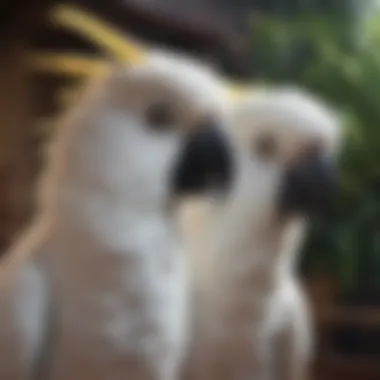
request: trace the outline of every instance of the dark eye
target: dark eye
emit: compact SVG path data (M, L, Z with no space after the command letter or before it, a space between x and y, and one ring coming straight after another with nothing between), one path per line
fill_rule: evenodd
M172 129L176 123L176 116L172 106L168 103L164 102L160 102L158 103L154 103L149 106L146 110L145 116L145 120L149 127L155 130L159 131L163 131Z
M261 158L266 159L274 159L278 152L278 147L276 141L274 137L270 135L266 135L260 137L255 141L253 149L254 149L254 153Z

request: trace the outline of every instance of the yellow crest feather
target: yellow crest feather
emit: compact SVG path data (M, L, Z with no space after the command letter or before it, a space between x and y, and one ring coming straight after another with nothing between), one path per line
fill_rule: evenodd
M96 17L75 7L62 5L53 9L51 16L52 21L60 25L78 32L98 46L108 52L114 58L119 61L131 64L138 64L144 60L146 54L143 48L126 36L120 31L105 23Z
M54 8L51 13L51 21L60 26L78 32L84 37L96 45L111 56L110 57L120 62L132 65L138 65L149 55L149 51L140 44L135 41L129 36L104 22L91 14L74 6L66 5L61 5ZM74 54L40 53L36 52L29 58L33 68L42 71L54 72L63 75L83 77L102 75L108 66L106 60L102 59L91 58ZM232 101L237 101L246 95L250 89L250 85L234 83L226 80L224 85L228 95Z

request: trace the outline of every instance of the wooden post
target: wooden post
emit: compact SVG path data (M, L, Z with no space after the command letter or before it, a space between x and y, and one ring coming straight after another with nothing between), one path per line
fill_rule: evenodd
M37 8L31 9L21 2L12 2L4 5L2 16L6 19L0 34L1 45L0 50L0 81L1 85L0 98L0 252L3 252L16 232L20 230L30 214L33 194L32 187L33 171L35 167L35 151L30 143L33 132L33 123L31 109L31 102L28 70L24 55L29 36L28 32L33 23L33 19L36 14Z

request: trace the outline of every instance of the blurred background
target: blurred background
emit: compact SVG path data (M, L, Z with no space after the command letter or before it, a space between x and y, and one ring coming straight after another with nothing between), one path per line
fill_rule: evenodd
M212 62L236 83L250 81L254 83L295 83L305 86L323 97L343 113L346 141L341 161L340 191L332 217L312 229L300 261L300 271L313 306L318 332L318 346L314 379L380 379L380 24L379 1L349 0L111 0L41 1L3 0L0 6L0 249L5 250L14 235L33 216L35 179L44 161L43 147L54 129L55 118L74 101L76 92L109 56L106 42L97 43L89 31L87 35L67 22L58 22L50 15L56 5L75 6L143 42L182 50Z

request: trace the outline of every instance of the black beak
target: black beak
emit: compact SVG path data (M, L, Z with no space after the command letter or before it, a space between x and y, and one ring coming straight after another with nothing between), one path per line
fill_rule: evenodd
M335 191L337 187L337 174L335 166L333 162L325 157L320 153L316 153L307 159L291 168L286 172L282 191L281 202L282 211L287 214L292 213L303 214L307 216L318 216L323 215L330 211L333 202Z
M173 182L174 192L181 194L198 194L211 190L222 191L226 190L231 182L233 166L231 152L227 139L216 125L211 123L198 129L198 132L192 134L187 137L183 151L174 172Z

